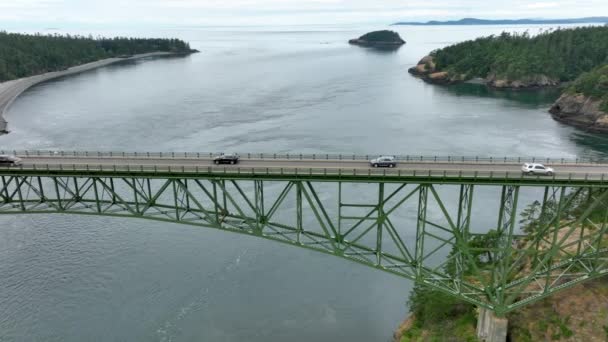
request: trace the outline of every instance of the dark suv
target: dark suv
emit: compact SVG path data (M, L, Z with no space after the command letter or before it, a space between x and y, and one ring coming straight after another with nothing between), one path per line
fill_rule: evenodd
M381 156L378 158L370 160L370 165L374 167L388 167L392 168L397 166L396 158L394 156Z
M218 156L214 157L213 162L214 160L214 164L236 164L239 162L239 158L238 154L234 153L226 154L223 153Z

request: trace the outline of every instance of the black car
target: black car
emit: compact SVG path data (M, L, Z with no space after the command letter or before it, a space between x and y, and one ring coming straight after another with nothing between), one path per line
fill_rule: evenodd
M217 156L213 159L215 165L216 164L236 164L239 162L239 158L238 154L235 153L225 154L222 153L221 155Z

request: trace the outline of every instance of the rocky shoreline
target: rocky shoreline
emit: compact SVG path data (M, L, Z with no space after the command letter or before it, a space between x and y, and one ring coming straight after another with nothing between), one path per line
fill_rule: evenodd
M409 73L424 80L426 82L433 84L444 85L448 85L466 82L468 81L466 75L462 75L452 74L446 71L438 70L435 62L433 56L428 55L421 59L417 65L407 70ZM500 89L531 89L559 86L561 81L550 78L544 75L532 75L521 79L513 80L499 78L496 74L491 74L475 82L484 84L491 88Z
M574 94L564 93L554 104L549 111L554 119L557 121L583 129L587 131L606 133L608 132L608 114L600 109L601 101L593 99L582 94Z
M50 72L38 75L0 83L0 135L9 133L7 127L8 123L5 118L5 115L12 103L26 90L38 84L57 78L68 76L95 69L121 62L151 57L176 56L186 55L199 51L193 50L188 53L154 52L119 58L111 58L72 67L62 71Z
M471 81L466 79L465 75L456 75L443 71L437 69L436 64L432 56L425 56L413 67L408 70L410 74L421 79L430 84L443 85L449 85L466 82L470 82L482 84L494 89L538 89L551 87L555 87L563 85L559 80L552 79L543 75L532 75L519 80L511 80L501 79L493 75L489 75L485 78L476 79ZM608 133L608 113L601 110L601 100L596 100L582 94L564 92L549 110L552 116L556 121L583 129L587 131L604 133Z

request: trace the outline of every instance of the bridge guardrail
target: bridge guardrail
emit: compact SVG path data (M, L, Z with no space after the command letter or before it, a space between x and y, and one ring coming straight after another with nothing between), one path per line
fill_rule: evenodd
M499 180L512 179L528 179L564 181L569 180L601 182L608 181L608 174L602 173L585 173L585 174L558 172L550 176L533 176L525 175L521 172L509 171L442 170L379 169L375 168L363 169L351 168L316 168L312 167L304 168L272 167L233 167L209 166L162 165L158 166L146 165L121 165L99 164L57 164L37 165L28 166L0 166L0 170L52 171L109 172L148 173L165 173L189 175L206 174L218 175L285 176L349 176L397 178L408 177L450 178L455 179L461 178L474 179L495 179Z
M480 163L503 164L522 164L526 162L534 162L558 165L575 165L608 163L608 160L585 158L505 157L455 156L426 156L404 155L395 155L398 162L437 163ZM210 159L220 154L212 152L134 152L100 151L70 151L10 150L0 150L0 154L12 154L29 157L67 157L90 158L162 158L185 159ZM377 157L377 155L365 154L326 154L280 153L238 153L242 159L263 160L301 160L366 161Z

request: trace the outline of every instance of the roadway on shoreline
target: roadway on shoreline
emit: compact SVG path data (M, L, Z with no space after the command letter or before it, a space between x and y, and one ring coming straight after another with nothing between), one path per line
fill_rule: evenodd
M16 98L20 96L23 92L33 86L50 80L75 74L99 68L116 63L121 62L149 57L172 55L170 52L155 52L151 53L141 54L126 58L113 58L105 59L77 66L72 67L62 71L56 71L0 83L0 135L7 132L7 122L5 119L5 115L9 108Z

